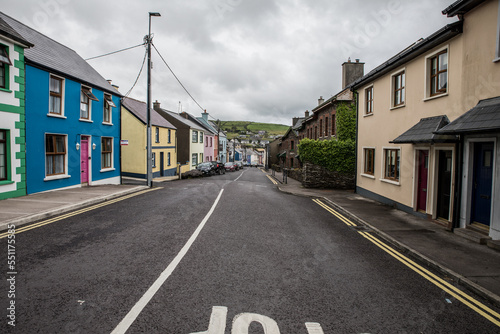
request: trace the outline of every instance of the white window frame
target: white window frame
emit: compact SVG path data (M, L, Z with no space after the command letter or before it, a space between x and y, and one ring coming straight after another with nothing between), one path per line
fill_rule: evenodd
M196 153L192 153L192 161L191 163L193 167L197 166L198 164L198 154Z
M431 100L449 95L450 85L449 75L450 69L450 48L448 44L444 46L427 55L425 58L425 80L424 93L425 95L423 101ZM437 55L446 50L447 60L447 69L446 73L447 87L445 92L431 96L431 87L430 83L431 73L431 58L433 58Z
M375 179L375 160L376 148L374 147L362 147L362 169L361 176L366 177L371 179ZM374 151L373 163L373 167L374 171L373 174L369 174L365 173L366 156L365 151L371 149Z
M363 107L364 111L363 115L364 117L373 116L374 112L374 84L372 84L364 88L363 92L364 94L364 105ZM370 113L368 113L367 106L367 91L370 90L372 91L371 108L372 109Z
M57 75L51 74L49 74L48 91L48 104L49 108L47 114L47 116L59 118L67 118L65 115L65 102L64 104L65 98L65 78L62 77ZM61 112L60 114L52 113L50 111L50 101L51 97L50 92L50 81L52 77L56 78L60 80L61 80L61 108Z
M400 185L401 183L401 171L402 151L401 147L383 147L382 149L381 170L381 176L380 181L395 185ZM386 159L386 151L388 150L398 150L399 152L399 178L397 181L392 179L388 179L385 177Z
M102 123L106 125L113 125L112 121L113 108L117 106L112 102L112 95L110 94L104 93L103 104L103 121ZM104 116L106 112L109 112L109 121L105 121L105 117ZM112 105L108 102L107 97L109 97L111 103L113 103Z
M390 110L402 108L406 106L406 81L407 83L406 76L406 68L403 68L391 74L391 99L390 103L391 107ZM403 73L404 77L404 84L402 88L403 92L403 103L402 103L398 105L395 104L395 78Z
M192 143L198 143L199 140L198 131L192 130Z
M89 91L91 96L94 96L95 100L98 101L95 97L92 92L92 88L84 85L81 85L80 94L80 110L79 119L80 121L89 122L93 122L92 119L92 103L93 99L83 92L86 88ZM88 118L82 118L82 111L81 107L82 103L82 95L86 95L88 99Z
M72 176L68 174L68 162L69 158L68 145L68 136L67 134L55 133L44 133L44 166L43 164L45 179L44 177L44 181L48 181L62 179L70 178ZM65 147L64 166L65 170L64 174L48 175L46 173L46 158L47 160L46 143L47 135L62 136L65 138Z

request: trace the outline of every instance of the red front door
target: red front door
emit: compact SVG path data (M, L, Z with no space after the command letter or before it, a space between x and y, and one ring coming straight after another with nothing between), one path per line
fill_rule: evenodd
M84 184L88 184L89 178L89 148L88 144L89 142L89 138L87 137L81 137L81 144L80 148L81 152L81 183Z
M426 151L420 150L418 154L419 155L418 162L418 178L417 201L417 210L421 210L425 212L426 210L427 195L428 175L429 153Z

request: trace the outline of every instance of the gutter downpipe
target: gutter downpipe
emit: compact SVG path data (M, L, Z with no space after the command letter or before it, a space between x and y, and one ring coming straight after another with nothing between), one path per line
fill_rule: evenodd
M358 136L359 116L359 94L357 91L353 91L354 95L355 95L356 105L356 124L355 145L355 165L354 186L354 192L357 193L357 176L358 156Z
M456 156L457 166L457 171L455 177L456 186L455 191L455 204L454 206L451 230L452 232L456 228L460 228L460 213L461 209L462 187L463 158L464 142L464 136L461 134L459 135L460 139L458 145L458 151Z

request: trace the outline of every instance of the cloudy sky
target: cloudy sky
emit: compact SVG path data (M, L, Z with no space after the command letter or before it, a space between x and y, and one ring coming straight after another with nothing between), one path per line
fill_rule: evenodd
M366 73L420 38L428 36L453 20L440 14L454 0L363 0L198 0L194 1L176 0L99 0L18 0L3 2L1 11L73 49L85 59L140 44L148 31L148 12L159 12L162 16L152 18L153 42L160 53L196 101L216 119L227 120L243 120L290 124L291 118L315 107L319 96L327 98L341 91L341 64L349 58L364 61ZM139 73L146 49L142 46L131 50L88 61L104 78L113 80L123 95L132 87ZM174 111L183 110L199 116L201 110L178 83L153 49L152 98L161 102L162 107ZM129 96L146 102L146 68Z

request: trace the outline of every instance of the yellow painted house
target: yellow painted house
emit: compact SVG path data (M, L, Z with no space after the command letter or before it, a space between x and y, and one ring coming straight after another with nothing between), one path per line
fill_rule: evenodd
M130 98L124 98L122 102L121 116L122 122L121 128L122 148L122 176L141 178L147 178L147 103ZM166 120L153 109L151 109L151 137L153 161L153 177L172 176L177 175L177 158L176 127Z

